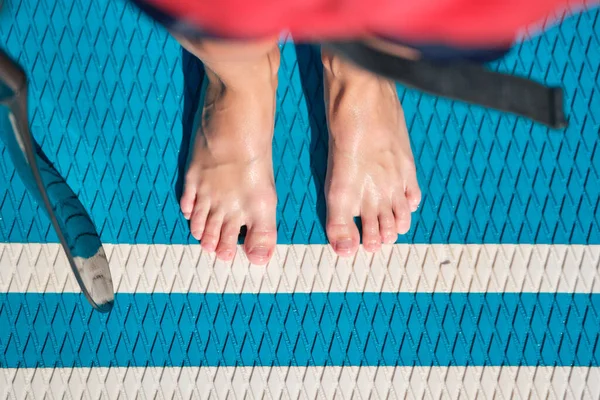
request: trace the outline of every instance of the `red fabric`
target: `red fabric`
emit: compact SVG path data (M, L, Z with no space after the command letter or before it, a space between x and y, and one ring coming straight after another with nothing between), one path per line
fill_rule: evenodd
M600 0L146 0L151 4L168 13L200 26L211 33L219 35L256 38L278 34L283 31L289 31L297 39L351 38L373 33L397 36L407 39L426 40L440 40L456 43L486 43L511 41L520 29L560 15L567 7L595 3Z

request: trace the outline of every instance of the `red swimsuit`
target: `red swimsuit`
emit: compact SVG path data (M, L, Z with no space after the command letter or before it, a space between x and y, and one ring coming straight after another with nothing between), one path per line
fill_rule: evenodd
M542 22L549 17L552 21L568 8L594 3L599 0L294 0L145 0L160 10L202 27L206 31L216 35L244 37L261 37L278 34L282 31L290 31L296 39L324 39L358 37L370 34L401 37L408 40L441 41L458 44L486 44L511 42L522 27Z

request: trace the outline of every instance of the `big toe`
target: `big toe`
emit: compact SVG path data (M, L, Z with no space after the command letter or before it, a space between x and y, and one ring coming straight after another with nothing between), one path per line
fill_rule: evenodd
M346 257L354 255L358 250L360 239L358 229L353 218L352 213L336 210L336 206L332 204L328 209L328 214L326 228L328 238L334 250L339 256Z
M277 230L274 215L272 219L260 220L255 221L248 226L248 232L244 244L244 249L249 260L252 264L259 265L266 265L272 257L275 249L277 238Z

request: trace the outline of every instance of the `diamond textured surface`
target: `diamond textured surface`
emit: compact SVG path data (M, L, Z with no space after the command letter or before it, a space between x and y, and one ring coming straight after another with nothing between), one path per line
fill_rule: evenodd
M26 397L35 399L52 398L155 399L188 398L281 399L349 398L390 399L493 399L597 399L600 395L600 369L574 368L523 368L500 367L438 368L368 367L294 368L285 367L273 368L249 367L221 368L132 368L25 369L0 371L0 398L22 399Z
M5 244L0 255L0 326L9 327L0 331L0 366L12 368L128 367L309 366L600 366L600 251L598 246L508 246L440 247L397 245L376 256L361 252L353 262L336 259L328 246L282 246L270 268L252 267L242 258L227 266L200 252L199 246L108 246L107 251L114 273L117 292L114 309L109 315L93 312L81 294L73 292L74 286L59 245L23 245Z
M0 361L1 368L46 368L150 366L193 367L242 366L442 366L578 366L600 368L600 349L597 345L600 335L600 294L462 293L354 293L215 294L186 293L116 294L114 309L109 316L93 312L82 295L74 293L53 294L19 293L0 294L1 311L0 318L10 328L1 333L3 346Z
M547 398L596 399L600 394L600 331L600 246L461 245L387 245L382 253L372 256L361 251L354 260L338 260L328 246L280 246L269 268L251 267L242 255L228 265L202 253L199 246L129 245L106 246L119 296L111 315L94 314L76 288L59 244L3 244L0 251L0 325L10 329L0 330L0 398L84 397L89 398L171 398L175 396L201 398L318 398Z
M166 33L121 0L11 0L0 14L0 44L27 69L31 82L30 108L33 135L89 211L106 244L117 293L116 309L108 316L92 312L79 291L48 220L26 191L0 143L0 273L0 399L43 398L547 398L599 399L600 391L600 249L600 205L599 200L600 46L598 9L570 18L544 35L514 49L496 68L565 86L570 127L564 132L551 131L515 117L401 90L424 198L409 234L398 240L409 243L392 246L373 256L362 251L351 260L338 259L325 244L323 190L327 141L318 51L310 46L283 43L274 150L278 196L278 229L280 245L269 268L254 268L240 251L231 265L219 262L193 244L176 202L203 76L199 62L183 51Z
M353 293L361 292L416 293L483 293L600 293L600 246L539 245L385 245L379 253L371 254L361 249L354 259L338 258L328 245L279 245L268 268L252 266L240 248L231 264L219 261L213 255L202 252L200 245L105 245L105 251L110 264L115 290L120 293ZM78 287L65 255L58 244L12 244L0 244L0 293L48 293L79 292Z
M202 72L197 61L183 52L167 33L123 1L15 0L6 3L0 18L0 41L25 68L31 78L31 116L33 134L81 199L107 243L190 243L189 231L178 210L176 188L183 172L193 114L197 106ZM401 91L423 194L423 204L415 216L411 232L398 240L411 243L600 243L599 187L600 155L597 138L600 125L600 44L597 9L570 18L546 34L517 47L496 67L565 87L570 127L563 132L549 130L518 118L409 91ZM279 243L325 243L323 189L327 137L322 97L321 69L317 49L287 42L283 45L274 150L278 196ZM3 147L0 169L5 178L0 185L0 240L14 242L56 242L55 234L16 176Z

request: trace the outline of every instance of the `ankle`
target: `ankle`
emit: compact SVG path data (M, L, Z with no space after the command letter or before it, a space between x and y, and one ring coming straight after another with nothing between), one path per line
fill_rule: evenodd
M208 80L212 84L221 86L229 91L240 92L244 92L250 90L265 90L265 86L269 87L274 90L276 89L278 80L278 71L280 63L280 56L279 49L276 45L271 51L258 58L246 61L226 62L215 62L206 67Z
M342 57L329 52L325 50L322 50L321 55L325 76L327 78L334 79L340 81L365 82L373 81L379 79L378 76L358 66Z

